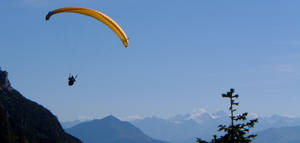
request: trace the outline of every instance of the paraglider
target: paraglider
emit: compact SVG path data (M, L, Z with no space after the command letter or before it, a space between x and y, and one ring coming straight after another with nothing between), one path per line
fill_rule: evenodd
M108 16L103 13L102 12L91 9L78 7L65 7L67 8L62 8L51 11L46 15L46 20L49 20L51 16L60 13L77 13L89 16L94 18L100 21L106 25L113 31L115 32L115 33L120 39L125 47L128 47L129 43L128 39L123 29L112 19Z
M128 38L125 33L123 29L120 27L118 23L117 23L112 19L108 16L102 13L102 12L87 8L77 7L67 7L63 8L60 8L49 12L46 16L46 20L49 20L51 17L52 16L59 13L76 13L81 14L92 17L98 20L103 23L107 26L113 31L115 32L115 33L120 39L125 47L128 47L129 43ZM76 77L69 75L68 81L68 85L71 86L73 86L76 81L77 75L75 76Z
M77 75L74 77L72 74L72 77L70 73L69 76L68 81L69 79L68 84L69 86L73 86L76 81Z

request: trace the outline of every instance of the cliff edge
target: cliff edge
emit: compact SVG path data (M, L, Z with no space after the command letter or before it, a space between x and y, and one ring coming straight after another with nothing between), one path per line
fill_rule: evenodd
M7 143L81 143L80 140L64 132L62 127L55 116L48 110L42 106L37 103L30 100L21 95L18 91L11 87L11 85L8 79L8 72L0 70L0 132L0 142Z

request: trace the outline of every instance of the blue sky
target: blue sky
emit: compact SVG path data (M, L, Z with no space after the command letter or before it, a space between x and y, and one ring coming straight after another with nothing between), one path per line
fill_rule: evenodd
M62 121L73 120L81 116L94 117L101 117L112 114L121 117L133 115L167 117L178 114L190 112L198 108L204 108L211 112L227 109L228 101L221 98L220 94L226 92L231 88L235 88L240 95L240 110L257 113L262 116L266 116L274 114L300 116L299 108L300 94L300 21L299 10L300 1L294 0L253 0L249 1L229 0L192 0L188 1L176 0L154 0L150 1L132 0L121 1L83 0L74 1L52 0L2 0L0 7L1 11L0 36L0 66L9 72L9 77L14 87L27 97L41 104L50 110ZM54 16L49 22L44 20L45 15L51 10L69 6L77 6L97 9L108 15L118 22L125 31L130 39L129 49L123 48L122 43L114 33L103 24L91 18L75 14L62 14ZM79 75L78 81L74 87L67 87L67 77L70 72Z

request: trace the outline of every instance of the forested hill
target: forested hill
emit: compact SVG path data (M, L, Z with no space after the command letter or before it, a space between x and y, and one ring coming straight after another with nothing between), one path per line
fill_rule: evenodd
M0 142L3 143L81 143L80 140L66 133L65 133L57 119L51 112L42 106L28 99L21 95L18 91L11 87L10 83L8 79L8 72L0 70L0 133Z

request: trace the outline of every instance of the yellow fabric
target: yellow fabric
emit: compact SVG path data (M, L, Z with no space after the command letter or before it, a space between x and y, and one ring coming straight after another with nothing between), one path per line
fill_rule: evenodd
M98 20L102 22L106 25L116 33L123 43L125 47L128 47L129 43L128 39L125 33L121 27L112 19L108 16L98 11L92 9L77 7L65 7L67 8L62 8L54 10L55 11L50 11L46 17L46 20L49 20L52 15L59 13L69 12L70 13L77 13L93 17Z

